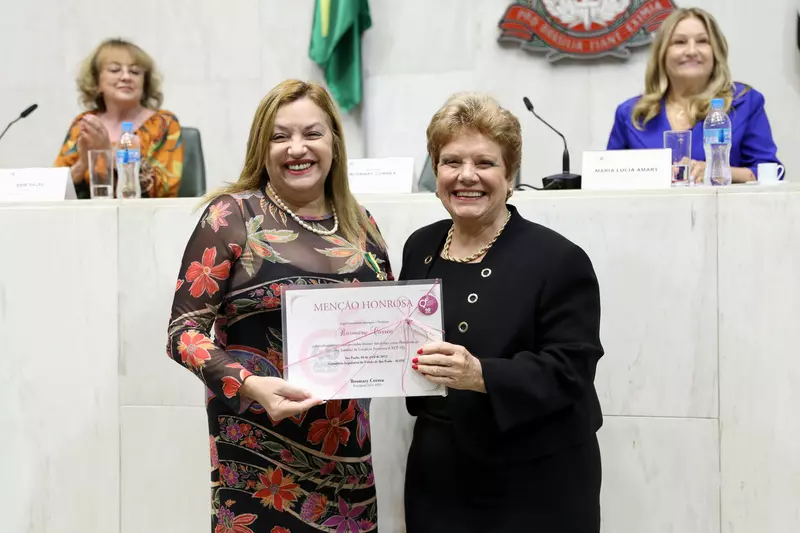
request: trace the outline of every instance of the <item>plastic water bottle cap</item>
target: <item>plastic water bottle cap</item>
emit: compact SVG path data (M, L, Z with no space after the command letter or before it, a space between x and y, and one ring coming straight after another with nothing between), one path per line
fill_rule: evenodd
M122 125L122 132L132 132L133 130L133 122L123 122Z
M724 106L724 99L722 98L716 98L712 99L711 104L712 109L722 109Z

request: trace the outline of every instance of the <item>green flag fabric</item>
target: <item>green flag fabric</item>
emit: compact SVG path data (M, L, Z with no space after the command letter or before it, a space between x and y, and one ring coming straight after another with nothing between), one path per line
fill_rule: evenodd
M310 58L322 67L328 87L341 109L347 111L359 104L362 98L361 34L371 26L371 21L368 0L316 0L309 54Z

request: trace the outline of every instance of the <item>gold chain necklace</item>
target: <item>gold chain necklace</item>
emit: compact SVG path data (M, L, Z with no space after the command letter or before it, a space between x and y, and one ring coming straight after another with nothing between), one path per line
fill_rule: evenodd
M492 240L475 253L467 257L461 258L455 258L450 255L449 251L454 231L454 225L450 226L442 252L442 257L447 260L459 263L469 263L486 254L488 251L497 240L509 221L512 213L509 210L505 221Z
M339 224L337 213L335 208L332 204L332 210L334 221L334 227L330 230L319 229L307 223L287 207L278 194L274 190L269 182L267 182L267 187L268 191L277 205L284 211L288 213L301 227L313 233L323 236L328 236L333 235L337 232Z

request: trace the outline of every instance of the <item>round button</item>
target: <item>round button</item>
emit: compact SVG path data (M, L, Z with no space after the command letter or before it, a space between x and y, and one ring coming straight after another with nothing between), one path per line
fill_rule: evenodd
M431 263L433 256L429 256L425 258L424 262L426 265Z
M468 324L465 322L461 322L458 326L458 328L461 333L465 333L468 329Z
M481 276L485 278L489 277L490 276L492 272L490 268L484 268L481 272Z
M474 293L471 293L468 297L467 299L469 303L473 304L473 303L477 302L478 298L478 295Z

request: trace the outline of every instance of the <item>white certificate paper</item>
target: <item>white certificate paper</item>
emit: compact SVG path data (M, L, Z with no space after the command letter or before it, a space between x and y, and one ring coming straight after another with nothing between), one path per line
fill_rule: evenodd
M315 397L326 400L378 397L426 396L446 395L446 387L429 382L411 368L411 361L423 344L443 340L441 284L438 280L417 280L413 281L318 285L290 285L283 288L282 299L284 376L289 382L312 392Z

